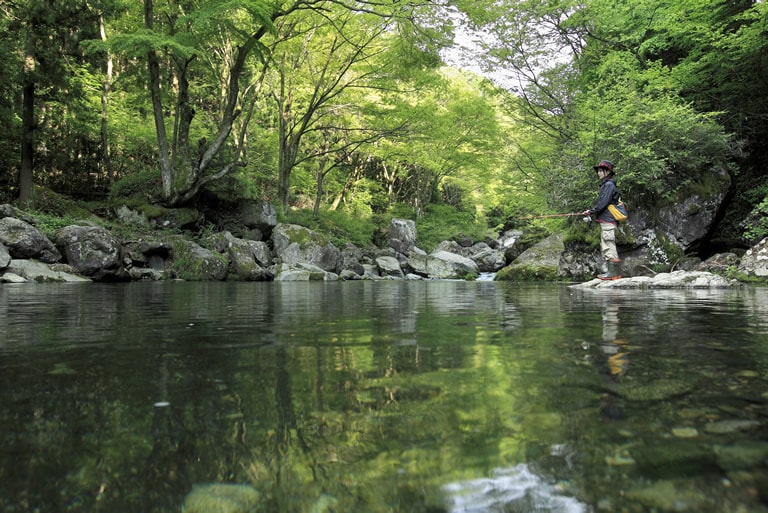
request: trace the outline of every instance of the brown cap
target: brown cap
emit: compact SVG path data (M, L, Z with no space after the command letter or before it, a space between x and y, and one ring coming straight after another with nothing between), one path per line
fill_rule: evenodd
M609 172L613 173L614 171L614 167L613 163L607 160L601 160L598 165L594 166L594 170L597 171L601 168L606 168Z

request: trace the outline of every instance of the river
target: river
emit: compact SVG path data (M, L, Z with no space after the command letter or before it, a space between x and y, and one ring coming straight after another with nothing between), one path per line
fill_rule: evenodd
M0 512L184 512L409 513L768 512L768 288L745 287L733 290L615 291L576 290L563 285L449 281L366 281L326 283L211 283L49 284L0 285Z

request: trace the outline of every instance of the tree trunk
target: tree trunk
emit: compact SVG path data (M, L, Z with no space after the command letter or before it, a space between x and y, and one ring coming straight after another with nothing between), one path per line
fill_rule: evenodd
M99 163L99 168L106 177L111 185L115 178L112 171L110 163L110 149L108 133L108 103L111 90L113 67L112 53L108 51L106 59L106 74L102 88L101 103L101 125L100 129L101 143L101 159ZM103 16L99 16L99 28L102 41L106 41L106 31Z
M147 52L149 76L150 76L150 90L153 108L154 119L158 143L159 156L162 180L162 190L163 198L170 198L172 193L173 171L169 153L169 147L163 113L163 109L160 91L160 69L159 60L155 51L151 50ZM153 29L153 0L144 0L145 25L147 29Z
M19 180L19 206L24 209L33 206L33 171L35 116L34 108L35 104L36 84L34 73L36 66L34 52L32 48L32 42L28 40L24 66L24 79L22 91L22 114L21 137L21 158Z
M325 168L327 164L328 160L327 156L323 156L320 160L318 167L316 178L316 196L314 204L313 212L313 216L316 220L319 216L320 205L322 201L324 179L326 174Z

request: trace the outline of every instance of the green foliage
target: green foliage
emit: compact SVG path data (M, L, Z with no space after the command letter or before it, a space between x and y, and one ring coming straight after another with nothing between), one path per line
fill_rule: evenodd
M33 215L35 220L35 227L47 237L51 240L55 240L55 237L58 231L67 226L73 225L82 222L82 218L66 215L62 216L57 214L53 214L46 212L32 210L29 213Z
M437 204L429 205L424 215L416 219L417 231L417 246L427 251L431 251L439 243L445 240L451 240L461 236L470 238L474 240L481 240L490 233L484 224L469 212L457 210L449 206Z
M371 245L376 226L370 217L357 217L354 213L343 210L333 211L324 211L316 218L311 209L294 209L285 213L283 222L297 224L319 232L328 235L336 246L342 248L350 243L363 248Z
M130 199L135 199L143 203L148 199L157 195L160 185L160 171L156 168L145 168L144 170L127 175L113 183L110 189L110 197L113 202L118 200L123 201Z
M746 220L743 233L746 240L757 242L768 236L768 195L766 195L754 208Z
M579 136L584 148L590 148L591 160L587 154L576 156L588 163L587 170L578 170L582 179L586 176L594 180L591 170L592 160L607 158L615 163L621 191L639 205L651 206L660 202L674 201L681 191L699 187L706 171L721 168L728 156L729 139L712 114L697 113L692 106L684 104L678 99L668 96L650 97L627 88L617 87L602 97L594 96L583 102L583 130Z
M739 271L737 266L728 266L723 273L726 278L733 279L743 283L758 285L768 285L768 277L747 274Z

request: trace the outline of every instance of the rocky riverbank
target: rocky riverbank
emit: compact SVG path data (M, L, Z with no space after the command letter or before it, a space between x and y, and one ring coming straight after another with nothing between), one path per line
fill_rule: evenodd
M228 231L213 233L202 238L161 231L122 240L96 222L85 222L64 227L50 238L43 234L33 216L10 205L0 205L0 283L101 281L186 280L290 281L372 280L473 279L484 273L497 273L495 279L581 281L593 275L596 252L575 255L564 247L561 235L554 235L531 247L522 247L522 232L510 231L494 239L445 241L429 253L416 246L416 226L413 220L393 219L389 226L386 246L361 248L351 245L339 248L325 235L295 224L277 223L274 211L263 207L251 225L250 238L237 237ZM609 282L590 281L582 287L658 287L666 279L674 286L729 286L734 282L719 276L726 268L736 269L745 276L768 279L768 242L767 238L740 257L730 254L719 255L677 273L641 276ZM634 262L635 269L649 268Z

